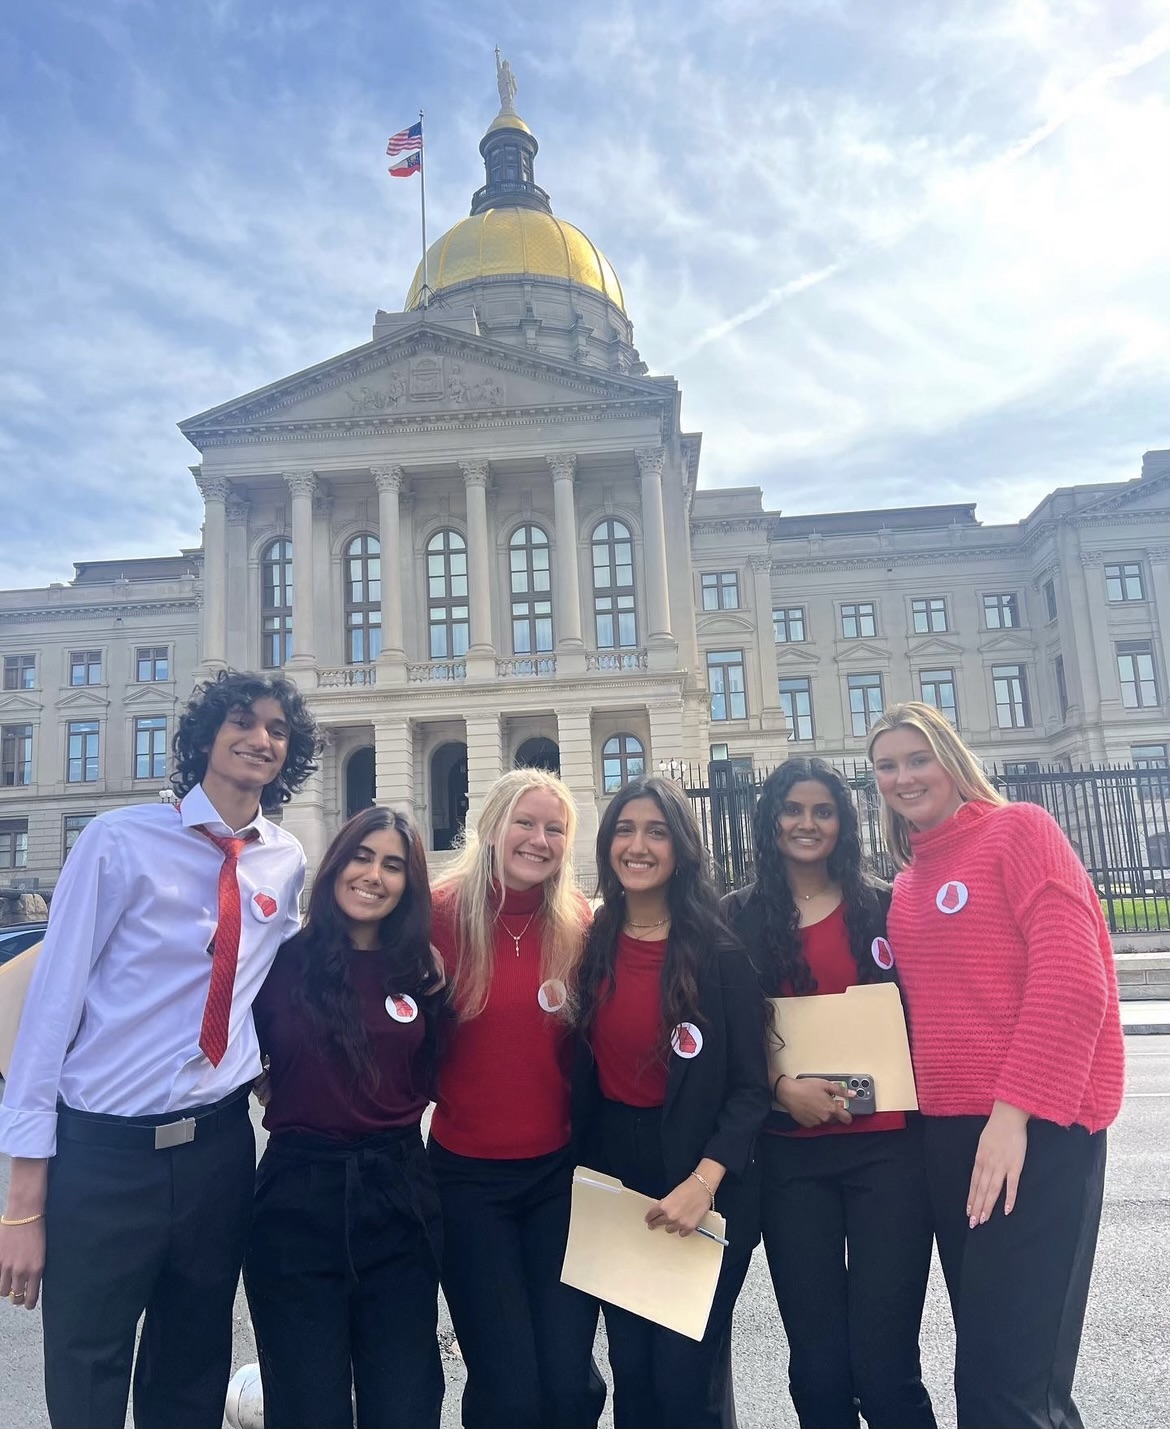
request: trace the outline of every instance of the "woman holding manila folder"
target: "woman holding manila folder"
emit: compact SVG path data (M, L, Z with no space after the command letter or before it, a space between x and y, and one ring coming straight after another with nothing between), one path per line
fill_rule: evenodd
M1005 803L947 719L927 704L907 703L888 710L871 728L869 752L883 806L883 834L897 866L888 930L906 995L936 1237L957 1330L955 1381L958 1429L1017 1429L1023 1425L1079 1429L1072 1387L1102 1205L1107 1128L1119 1112L1123 1091L1123 1047L1111 942L1094 888L1076 853L1050 814L1032 803Z

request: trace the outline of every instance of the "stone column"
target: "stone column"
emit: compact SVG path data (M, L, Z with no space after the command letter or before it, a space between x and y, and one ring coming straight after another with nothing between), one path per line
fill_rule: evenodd
M336 831L333 818L326 818L324 794L324 767L327 760L335 765L337 754L326 733L327 745L321 756L321 768L311 775L301 789L284 808L282 827L297 838L305 849L308 871L304 894L304 906L306 906L313 879L330 840Z
M561 777L574 796L577 805L578 819L573 853L578 872L592 877L595 873L595 845L598 826L597 789L590 708L587 703L556 709Z
M468 678L495 678L490 569L491 561L486 498L489 469L487 460L460 462L465 488L468 537L469 641L467 668Z
M675 761L676 768L682 762L684 741L682 699L653 701L648 706L651 747L647 754L648 772L671 777L670 761Z
M649 644L673 641L669 618L669 599L662 480L665 452L661 447L638 449L635 454L640 472L644 562L647 599L647 633Z
M558 657L583 651L582 627L574 485L576 462L576 454L557 454L546 458L553 477L553 484L556 542L556 616ZM581 674L585 670L581 660Z
M400 553L401 536L399 500L403 481L403 470L399 465L371 469L378 493L381 586L382 651L378 663L380 681L385 670L387 681L405 683L405 656L403 635L402 575Z
M226 667L226 597L227 575L226 526L226 503L232 489L228 478L204 475L201 466L193 466L191 470L205 503L205 515L203 537L204 559L203 585L202 665L210 674Z
M228 664L239 669L254 669L258 663L251 653L254 648L254 632L249 626L247 527L251 505L240 496L231 496L226 503L227 547L227 610L231 613L227 623L226 655Z
M1164 705L1167 700L1167 689L1170 684L1170 546L1148 547L1146 554L1150 569L1153 622L1161 655L1161 669L1158 673L1160 695Z
M762 729L781 731L787 726L779 698L776 652L772 620L771 559L766 553L750 555L753 584L753 599L756 615L757 653L760 671L761 694L760 711Z
M1103 760L1105 752L1101 727L1101 705L1102 693L1094 643L1095 635L1088 581L1088 566L1101 563L1099 553L1080 551L1078 560L1067 562L1071 634L1078 677L1078 698L1084 735L1084 758L1094 763Z
M293 557L292 655L288 666L294 669L310 670L316 664L314 617L313 500L318 491L317 477L311 472L292 472L284 475L292 500L291 530Z
M465 722L468 766L468 801L467 828L474 828L486 793L502 772L502 733L499 713L468 715Z
M378 718L374 723L375 757L375 798L378 805L404 808L414 817L414 771L413 722L408 718Z

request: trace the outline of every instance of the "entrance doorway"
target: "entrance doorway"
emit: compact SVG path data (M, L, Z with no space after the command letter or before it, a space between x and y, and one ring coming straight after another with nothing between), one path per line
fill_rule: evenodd
M345 777L345 815L347 819L357 813L374 805L376 801L375 766L375 750L371 745L354 751L346 764Z
M435 851L445 851L454 847L465 825L468 806L468 776L466 743L452 741L440 745L431 757L432 846Z
M515 768L536 768L560 776L560 754L558 745L553 741L545 737L533 737L524 741L517 750L515 760Z

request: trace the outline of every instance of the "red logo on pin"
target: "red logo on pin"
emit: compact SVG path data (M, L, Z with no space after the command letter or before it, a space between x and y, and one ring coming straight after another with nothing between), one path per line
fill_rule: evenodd
M891 946L886 938L879 936L872 941L871 948L871 954L876 965L883 970L888 971L894 967L894 957Z
M413 997L403 994L390 994L385 1001L386 1012L396 1022L404 1024L413 1022L418 1017L418 1006Z
M703 1037L701 1032L695 1024L688 1022L684 1022L675 1027L671 1034L671 1045L675 1053L681 1058L690 1060L695 1057L701 1052L703 1044Z
M271 922L279 910L279 903L272 889L260 889L253 893L249 901L249 906L253 916L260 922L265 923Z
M936 908L944 914L952 915L961 911L967 904L969 897L968 889L961 881L953 880L944 884L938 891L936 898Z

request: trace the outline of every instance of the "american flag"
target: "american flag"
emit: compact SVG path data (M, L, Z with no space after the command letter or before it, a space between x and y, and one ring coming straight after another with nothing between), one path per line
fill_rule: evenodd
M422 124L421 120L411 126L393 135L388 142L386 153L391 156L410 151L421 149L423 145Z

